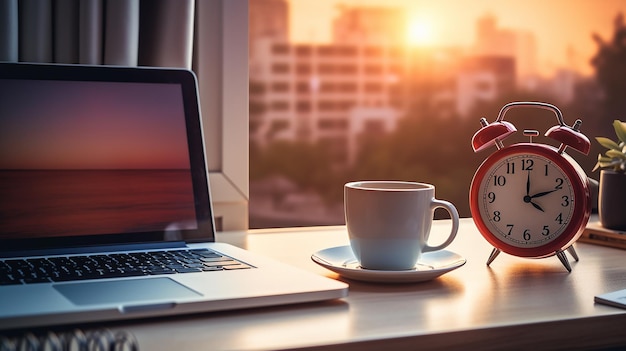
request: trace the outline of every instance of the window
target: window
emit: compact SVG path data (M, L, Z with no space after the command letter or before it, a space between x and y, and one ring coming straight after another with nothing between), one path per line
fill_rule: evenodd
M301 81L297 83L296 87L296 91L299 93L306 93L310 92L311 83L307 81Z
M273 101L270 106L270 109L274 111L283 112L288 111L289 109L289 103L286 101L281 100L277 101Z
M296 70L297 74L302 75L310 75L312 71L311 66L310 64L297 64L296 66Z
M352 45L350 46L341 46L337 48L337 54L340 56L348 58L352 58L357 56L357 47Z
M383 90L383 86L381 83L373 82L366 82L364 86L364 91L368 93L378 93L382 91Z
M357 83L353 82L344 82L338 84L338 91L345 93L352 93L357 91Z
M281 81L272 83L271 88L273 92L282 93L288 92L290 87L288 82L284 82Z
M335 71L335 67L333 64L329 64L325 63L326 64L320 64L318 67L318 72L323 75L329 75L334 73Z
M352 75L356 74L357 70L357 68L356 64L343 64L338 66L337 71L341 74Z
M412 0L353 2L348 6L339 6L343 0L331 0L327 3L289 0L252 0L270 3L282 2L288 7L285 33L274 38L268 37L268 31L250 32L251 43L260 39L280 45L272 52L267 45L257 53L250 49L250 81L260 85L250 85L251 140L255 159L250 160L250 187L265 183L269 163L281 183L290 183L278 197L315 197L310 209L282 207L256 212L255 205L267 203L252 196L250 200L250 227L255 228L259 222L281 227L281 218L304 225L343 224L343 185L348 179L388 179L421 181L436 184L438 197L454 203L463 218L469 216L468 187L475 170L490 152L473 153L470 137L481 127L478 121L483 116L492 123L503 105L511 101L541 101L551 103L560 108L569 126L579 117L583 120L581 131L591 139L593 147L589 157L568 152L590 174L600 149L592 137L599 135L613 135L610 121L625 112L626 61L619 59L626 51L618 33L626 32L626 26L617 14L626 12L626 1L606 0L598 7L595 0L580 0L567 3L567 16L553 16L546 21L536 13L564 13L564 2L546 1L529 6L526 0L499 1L497 11L482 3L459 0L429 2L427 9ZM537 129L542 135L532 141L555 145L542 134L556 123L552 114L530 110L509 116L518 130ZM250 16L257 24L265 20L268 28L274 28L276 12L260 5ZM519 131L504 143L529 142ZM408 28L420 28L420 33L409 38L408 33ZM455 8L462 16L451 15L449 8ZM332 14L320 8L333 5ZM272 94L287 89L290 93Z
M345 112L349 111L351 109L357 105L357 102L352 100L342 100L337 102L337 106L338 110Z
M278 44L273 46L272 45L272 50L273 54L280 55L285 55L289 54L290 47L284 44Z
M320 57L328 57L334 55L336 50L334 46L319 46L317 52Z
M249 91L250 95L263 95L265 92L265 83L261 82L256 81L256 82L251 81L249 85Z
M383 69L381 65L375 65L369 64L371 65L366 65L364 69L365 73L369 75L378 75L382 73Z
M296 56L301 57L307 57L311 56L312 52L312 47L307 45L296 45L295 49L296 55Z
M311 102L309 101L298 101L296 105L296 112L301 113L307 113L311 111Z
M335 91L336 90L336 86L334 83L330 82L322 82L320 86L320 92L329 93L331 93Z
M324 112L333 111L335 110L336 105L334 101L327 100L323 100L318 103L318 108L319 110Z
M273 132L277 132L288 129L290 124L289 121L282 119L278 120L273 120L271 123L271 125L270 130Z
M272 73L279 74L284 74L289 73L290 68L288 63L276 63L272 65Z
M348 126L348 124L347 120L334 118L332 119L329 118L319 119L318 125L321 130L346 130Z

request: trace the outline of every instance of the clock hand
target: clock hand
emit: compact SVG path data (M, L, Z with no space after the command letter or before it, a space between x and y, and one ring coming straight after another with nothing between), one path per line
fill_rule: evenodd
M539 205L531 201L530 200L531 205L537 209L543 212L545 212Z
M530 196L531 199L544 196L558 190L559 189L554 189L550 191L541 192L534 195Z
M530 188L530 169L527 174L526 190L526 194L523 198L523 201L526 203L531 203L532 198L531 197L529 194Z
M529 203L534 207L539 210L543 212L545 212L542 207L532 201L533 197L531 196L527 195L525 196L524 196L523 200L525 203ZM549 192L547 192L536 194L534 197L537 197L545 195L548 193L553 192L551 191Z

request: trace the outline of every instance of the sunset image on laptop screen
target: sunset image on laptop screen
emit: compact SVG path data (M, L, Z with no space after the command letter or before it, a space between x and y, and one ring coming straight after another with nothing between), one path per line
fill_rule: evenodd
M24 238L34 236L50 236L144 232L164 230L168 225L195 220L194 200L181 87L176 84L25 80L0 79L0 220L1 226L0 237Z

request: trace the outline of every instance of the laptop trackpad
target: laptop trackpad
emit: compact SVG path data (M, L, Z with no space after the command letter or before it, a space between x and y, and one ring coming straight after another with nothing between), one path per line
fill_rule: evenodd
M166 277L161 278L141 279L135 279L115 281L103 281L60 284L53 285L54 288L76 305L107 304L123 304L135 302L164 301L175 301L182 298L187 298L200 296L202 295Z

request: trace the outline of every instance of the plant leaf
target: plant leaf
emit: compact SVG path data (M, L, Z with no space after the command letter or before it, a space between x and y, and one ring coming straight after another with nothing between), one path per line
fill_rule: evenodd
M610 158L606 157L601 154L598 154L597 161L597 162L592 170L592 172L598 169L599 168L604 167L601 165L607 162L610 161Z
M626 123L622 122L618 120L614 120L613 125L616 134L620 141L625 142L626 142Z
M606 150L606 155L612 158L618 158L624 160L626 160L626 155L620 151L618 150L608 150L607 152Z
M620 150L621 149L617 143L612 140L605 137L596 137L596 141L597 140L599 144L608 149L616 150Z
M598 162L600 163L600 167L605 168L613 167L622 163L622 162L616 159L611 160L613 161L607 162Z
M617 165L621 164L621 162L617 161L612 161L608 162L598 162L596 165L593 170L597 170L595 169L600 168L606 169L607 168L612 168Z

